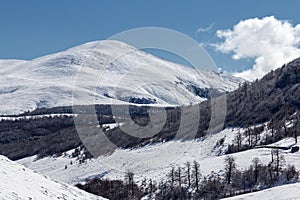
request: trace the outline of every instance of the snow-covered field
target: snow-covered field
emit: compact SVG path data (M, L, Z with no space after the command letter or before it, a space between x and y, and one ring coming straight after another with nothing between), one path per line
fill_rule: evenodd
M264 190L247 194L237 196L229 198L226 198L226 200L296 200L300 199L300 183L293 183L295 184L290 184L279 186Z
M40 107L45 107L66 106L75 104L79 105L93 104L97 103L102 104L128 104L130 97L144 98L148 100L154 101L155 105L179 105L199 102L206 99L197 95L194 87L198 87L205 90L211 88L221 91L230 91L236 88L244 80L225 74L218 74L211 71L199 70L166 61L139 50L122 42L114 41L97 41L84 44L67 50L62 52L38 58L30 61L10 60L0 60L0 114L17 114Z
M175 141L150 145L140 148L131 150L117 149L112 155L100 157L96 159L89 160L85 163L81 164L74 158L69 157L74 150L69 151L64 155L60 157L48 157L36 160L36 156L22 159L18 161L20 163L32 169L40 172L51 177L56 178L64 182L73 184L82 181L86 178L93 176L97 176L115 179L123 179L124 173L128 170L133 171L137 180L141 180L145 177L156 179L164 178L164 175L169 171L170 167L178 164L182 164L189 160L203 160L213 158L217 150L211 148L218 140L225 137L228 141L232 140L230 132L232 130L225 130L219 134L209 137L203 141L198 140L185 142ZM67 169L64 168L67 164Z
M42 200L63 199L72 200L70 199L87 200L96 200L105 199L98 196L95 196L72 186L54 181L47 177L39 174L15 162L11 161L4 156L0 156L0 199L5 200L26 200L30 199L35 200Z
M19 160L18 162L28 167L41 173L67 183L73 184L83 181L87 178L96 177L101 177L113 179L124 179L124 172L129 170L135 173L135 178L138 182L145 178L151 178L158 181L166 176L172 167L183 166L188 161L192 162L195 160L199 162L202 174L208 174L212 171L218 172L223 170L225 157L224 152L227 147L228 143L232 143L234 137L241 129L226 129L219 133L207 137L203 140L197 140L181 142L182 141L174 141L145 146L137 149L127 150L118 149L112 155L100 157L96 159L87 160L86 163L80 164L76 158L70 158L71 151L60 157L48 157L37 160L35 156ZM232 154L236 161L238 169L248 168L254 158L258 157L262 162L266 164L271 160L271 149L259 148ZM291 153L288 151L281 151L285 157L286 163L294 164L300 170L300 153ZM285 139L277 143L283 146L291 146L295 141L291 138ZM223 137L225 141L221 146L216 145Z

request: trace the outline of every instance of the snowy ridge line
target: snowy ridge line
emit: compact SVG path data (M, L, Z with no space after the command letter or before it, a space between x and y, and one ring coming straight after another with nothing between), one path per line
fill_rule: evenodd
M38 58L28 61L0 61L0 73L1 77L0 84L0 115L13 115L22 113L40 108L48 108L64 106L78 105L110 104L115 105L133 103L161 106L183 105L187 105L199 103L207 99L207 90L212 89L221 93L228 92L236 89L243 80L230 75L211 71L196 69L167 61L161 59L150 54L146 53L119 41L95 41L72 48L65 51ZM128 48L133 51L115 60L115 55L122 55L122 52L128 52ZM113 61L113 63L107 63L107 61Z

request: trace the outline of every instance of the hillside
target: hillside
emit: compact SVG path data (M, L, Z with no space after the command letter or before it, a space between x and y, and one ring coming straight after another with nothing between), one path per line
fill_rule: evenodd
M199 104L182 107L154 107L166 111L166 122L160 131L152 137L134 137L122 130L123 126L132 124L124 113L124 109L129 109L123 105L116 105L114 114L110 105L98 105L94 106L78 105L80 112L76 113L71 107L60 107L39 109L21 115L1 117L0 126L1 141L0 152L41 173L67 183L76 184L86 180L91 186L79 186L86 189L92 187L86 191L94 190L93 184L99 184L96 178L119 180L123 180L127 171L134 171L136 183L140 186L145 178L149 178L157 183L164 179L164 186L169 187L170 171L175 168L185 170L186 163L195 161L201 164L200 171L204 181L215 181L221 188L209 189L215 196L211 199L217 199L221 196L230 196L231 189L240 194L253 189L260 190L284 183L292 183L298 180L297 173L300 167L298 160L299 152L292 152L291 148L299 145L299 101L300 63L297 59L252 83L244 83L236 90L226 94L226 105L227 111L224 125L221 131L212 132L208 131L211 115L211 102L216 99L209 99ZM98 133L97 130L102 130L107 138L118 147L108 153L95 158L82 145L82 139L77 133L77 127L84 129L87 134ZM253 160L258 157L261 168L261 179L259 183L245 183L245 188L241 187L240 181L231 186L224 182L225 172L224 162L229 154L234 158L239 177L251 174L253 169ZM129 106L131 120L142 126L147 125L150 120L148 111L152 106ZM277 173L273 158L275 149L284 158ZM200 114L199 125L195 122L194 111L199 109ZM90 121L90 115L97 112L97 121ZM105 148L104 143L94 143L99 148ZM211 182L204 182L203 187L209 187ZM150 117L159 117L159 112ZM196 137L192 132L196 126ZM218 123L212 126L220 128ZM82 120L77 116L83 115ZM73 120L77 121L76 128ZM289 173L293 174L290 180ZM182 122L184 128L180 129ZM210 199L208 192L206 198ZM180 120L184 115L184 121ZM215 192L219 190L223 193ZM158 191L157 195L162 195Z
M3 200L12 200L19 199L23 200L28 199L41 199L45 200L60 199L65 199L72 200L70 199L94 200L98 200L105 199L98 196L92 195L72 186L54 181L47 177L34 172L27 168L10 160L3 156L0 156L0 198Z
M227 106L224 126L221 120L219 129L234 127L250 129L247 137L243 136L243 140L249 140L247 145L242 148L233 146L230 151L238 151L242 149L251 149L257 145L267 144L275 142L286 137L293 137L299 134L299 122L294 126L285 126L290 121L299 121L300 78L300 66L299 59L296 60L268 74L261 79L251 83L244 83L236 90L226 94L226 105L220 105ZM51 155L64 152L77 147L82 144L75 126L74 119L78 121L83 120L82 123L87 130L98 130L97 126L105 124L116 124L115 118L124 125L130 125L128 118L124 113L125 106L119 105L113 107L120 111L112 113L110 105L97 105L95 106L79 106L86 115L91 114L96 111L98 121L92 124L88 125L84 123L85 114L80 116L84 118L76 119L77 113L72 114L72 107L60 107L44 109L38 109L32 112L25 113L26 117L22 116L2 117L0 123L0 132L1 140L0 153L5 155L12 159L19 159L30 156L37 155L42 156ZM211 117L211 99L189 107L170 107L166 108L160 107L161 111L167 111L166 122L160 131L152 137L136 138L124 132L120 127L116 126L112 129L106 129L104 134L117 146L123 148L130 148L173 139L189 139L200 138L208 134L208 129ZM149 115L148 110L152 108L151 106L130 106L131 119L143 126L149 122ZM184 122L181 121L182 110L190 109L190 111L200 110L200 118L197 126L196 118L187 114ZM272 129L272 135L259 139L254 139L262 130L261 125L267 123L267 129ZM185 123L181 134L177 134L181 123ZM196 135L192 129L197 129ZM41 117L29 117L37 115ZM50 115L54 117L46 117Z
M64 153L60 156L55 156L38 159L34 156L18 160L18 162L25 165L46 175L70 184L75 184L87 181L91 184L89 191L97 191L97 189L93 184L99 179L104 180L118 180L126 182L126 175L129 171L134 173L134 182L139 186L143 188L148 187L149 181L158 189L165 190L167 193L176 195L181 194L169 184L171 184L171 177L172 169L176 178L174 182L178 183L178 170L181 169L182 193L189 191L194 195L193 188L187 189L187 163L190 161L192 181L195 182L194 162L199 163L199 176L202 184L211 177L216 187L207 188L205 199L217 199L226 194L226 188L221 190L217 184L224 187L224 179L226 172L226 168L225 161L228 155L223 155L228 145L232 144L235 135L246 130L240 129L227 129L217 134L199 140L189 141L173 141L151 145L135 149L119 149L110 155L102 156L96 159L81 160L83 151L79 151L75 149ZM272 159L272 149L268 148L258 148L230 154L234 158L236 169L241 172L234 175L233 182L243 175L248 177L248 179L241 178L238 183L238 188L237 192L243 193L242 189L245 189L260 190L277 185L293 182L296 180L285 181L286 171L289 166L294 165L297 171L300 169L299 152L293 153L288 149L291 146L296 145L293 138L288 138L271 145L276 146L286 147L288 150L279 150L280 155L284 157L280 170L280 178L279 182L273 183L267 182L270 180L269 173L273 174L275 180L277 181L275 168L273 168ZM247 173L239 174L243 171L253 169L252 163L254 159L259 159L259 166L266 166L260 169L259 176L261 177L258 185L253 184L249 186L253 180L253 173ZM289 197L297 197L299 193L291 193ZM220 140L225 140L222 145L218 144ZM210 193L218 196L209 198ZM228 188L236 187L236 183L232 186L227 185ZM279 199L284 199L282 194ZM201 193L206 191L201 189ZM164 187L160 185L165 183ZM165 186L170 189L164 189ZM294 179L298 179L297 175Z
M229 198L226 198L226 200L256 200L260 199L267 200L272 200L276 199L285 200L298 199L300 196L300 183L294 183L296 184L291 184L280 186L275 187L257 192L241 195Z
M62 52L42 57L27 61L13 60L0 60L0 74L1 78L0 83L0 115L18 114L38 108L48 108L62 106L100 104L126 104L130 103L134 104L171 105L186 105L198 103L208 98L210 90L218 93L222 93L236 89L243 80L223 73L219 74L212 71L200 70L166 61L121 42L117 41L95 41L72 48Z
M257 124L272 120L279 121L290 116L300 109L300 57L284 65L280 68L265 75L262 79L254 81L253 83L245 83L236 91L229 93L228 98L228 112L226 121L228 126L240 126Z

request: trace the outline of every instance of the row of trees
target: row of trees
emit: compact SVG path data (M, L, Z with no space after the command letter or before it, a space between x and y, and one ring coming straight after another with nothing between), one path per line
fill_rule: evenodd
M258 158L254 158L251 165L243 171L237 169L236 163L234 157L230 156L227 156L224 161L224 171L221 173L214 173L204 176L195 172L199 171L200 164L192 165L192 172L189 176L189 164L182 168L177 168L176 172L172 169L166 181L160 183L155 197L157 199L218 199L268 188L278 184L282 184L296 181L299 175L294 166L290 165L285 166L285 161L283 156L278 149L271 151L271 161L266 165L262 164Z
M202 175L200 172L200 163L196 162L188 162L182 167L173 167L163 181L156 182L151 179L144 179L138 186L134 180L134 173L130 172L126 173L124 181L115 181L95 179L88 182L84 185L76 185L80 188L92 193L111 199L139 199L143 197L145 199L218 199L268 188L276 185L293 182L298 179L299 174L293 165L285 165L285 161L283 156L278 149L271 150L271 161L265 166L258 158L254 158L251 165L244 170L238 170L236 164L234 157L228 155L224 160L224 170L218 173L212 172L208 175Z
M248 127L244 128L246 129L243 133L239 132L236 135L233 141L233 144L229 145L227 153L229 154L249 149L259 145L265 145L273 143L287 137L294 137L295 141L295 144L299 142L297 138L300 136L300 121L299 112L296 112L290 119L281 121L276 121L272 119L265 125L267 126L262 125L258 126ZM265 134L261 134L264 132L265 130Z

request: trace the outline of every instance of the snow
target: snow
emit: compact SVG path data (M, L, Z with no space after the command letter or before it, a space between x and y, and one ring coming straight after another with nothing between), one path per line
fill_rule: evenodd
M97 41L84 44L59 53L54 54L27 61L15 60L0 60L0 114L16 114L37 108L46 107L65 106L75 104L128 104L128 98L133 97L155 99L157 105L178 105L195 103L205 100L187 89L190 84L202 88L213 88L220 91L230 91L236 88L243 80L231 76L226 74L218 74L211 71L199 70L166 61L158 58L119 41Z
M18 199L23 200L29 200L27 199L37 200L44 199L42 200L62 199L66 199L70 200L72 199L85 200L90 199L88 200L104 199L104 198L92 195L73 186L72 186L54 181L47 177L34 172L31 170L15 162L11 161L7 158L3 156L0 156L0 199L7 200L14 200Z
M283 185L260 191L242 195L237 196L229 198L226 198L226 200L273 200L295 200L300 198L300 183L295 183L293 184Z
M102 127L105 128L107 129L105 130L112 129L113 129L121 126L125 123L111 123L107 124L102 124ZM96 127L100 127L100 125L99 125Z
M273 146L276 147L284 147L289 148L294 145L295 145L295 138L293 137L288 137L286 138L285 138L281 140L270 145L266 145L271 147Z
M35 156L30 157L19 160L17 162L40 173L63 182L71 184L81 183L94 177L114 179L124 179L125 172L130 171L134 172L136 184L141 184L142 180L151 178L154 181L158 182L166 177L173 167L184 166L186 162L191 162L196 161L200 163L200 171L202 175L207 175L213 172L224 173L224 161L226 157L225 152L229 144L233 144L235 136L239 133L243 133L247 129L237 128L228 128L216 134L210 135L203 138L190 141L172 141L153 144L133 149L118 149L110 155L103 156L93 159L85 160L87 161L80 165L79 160L70 156L74 150L70 150L59 157L48 157L39 159ZM285 186L273 188L256 193L243 195L232 199L272 199L293 199L299 196L299 192L295 192L299 187L299 183ZM235 158L237 169L244 170L250 166L254 158L259 158L262 164L268 164L271 160L271 148L255 148L249 150L231 154ZM284 157L286 165L290 164L295 165L296 169L300 170L300 159L299 161L300 152L292 153L288 150L279 150ZM286 138L275 143L268 145L271 146L290 147L296 145L294 138ZM274 194L281 194L281 196L269 196L274 190ZM269 134L266 130L261 134ZM285 190L290 192L286 195ZM221 140L225 141L220 145ZM110 124L114 127L115 124ZM300 136L297 140L300 141Z
M89 160L82 164L75 158L70 158L72 151L67 152L66 155L59 157L48 157L37 160L35 156L22 159L18 161L20 163L43 174L70 184L74 184L83 181L87 178L96 177L115 179L123 179L125 171L129 170L134 172L137 183L145 178L151 178L158 181L165 177L172 167L183 166L188 161L192 162L195 160L199 162L201 166L201 174L208 174L213 171L218 172L222 172L224 165L224 160L227 155L223 155L229 143L231 145L234 137L238 132L244 131L235 127L234 129L226 129L217 134L211 135L202 140L184 141L173 141L149 145L134 149L117 149L113 154ZM237 166L240 170L247 168L255 157L258 157L262 163L267 164L271 159L271 149L265 148L258 148L237 153L231 154L236 160ZM299 152L292 153L288 150L285 151L281 150L285 157L286 163L294 164L300 170ZM289 146L295 142L291 139L285 139L277 143L283 146ZM216 145L221 139L225 139L223 145ZM67 169L64 168L67 164Z
M59 157L48 157L36 160L36 156L29 157L19 160L18 162L36 171L67 183L74 184L94 176L115 179L123 179L124 173L128 170L132 170L135 174L136 180L139 181L146 177L150 177L155 180L159 180L167 174L172 166L178 165L182 165L187 161L191 161L195 160L209 163L222 149L215 149L214 147L217 141L225 137L225 146L232 141L236 129L227 129L218 134L210 136L204 140L184 141L186 142L176 141L168 142L151 145L135 149L117 149L112 155L100 157L96 159L87 160L87 162L82 164L75 158L70 158L72 151L66 152L66 155ZM203 173L209 173L214 168L220 170L222 169L223 160L221 163L209 168L203 168ZM67 165L67 169L65 169L65 165Z

